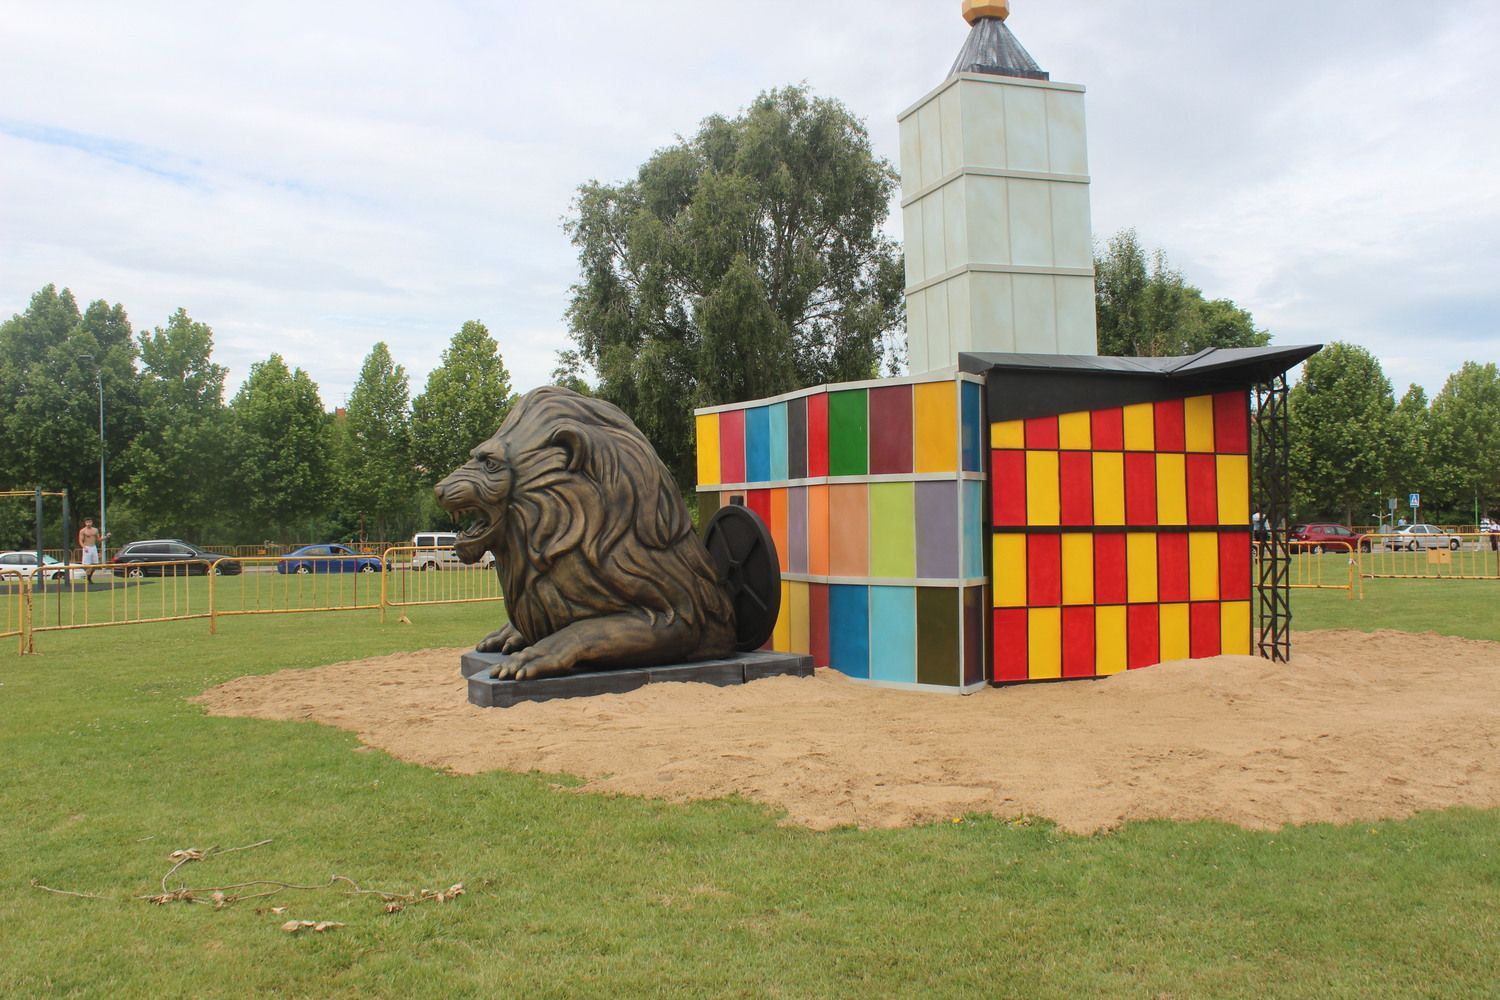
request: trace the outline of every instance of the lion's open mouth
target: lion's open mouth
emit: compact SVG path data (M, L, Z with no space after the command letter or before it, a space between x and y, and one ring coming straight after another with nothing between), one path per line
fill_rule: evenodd
M495 525L491 520L489 513L480 506L464 506L454 508L449 511L456 524L461 525L455 545L455 552L463 563L474 563L479 561L490 547L495 530Z

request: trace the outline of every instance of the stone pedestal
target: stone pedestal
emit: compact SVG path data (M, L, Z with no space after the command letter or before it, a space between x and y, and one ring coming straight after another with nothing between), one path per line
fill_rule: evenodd
M497 680L485 675L488 671L509 658L506 654L470 652L461 657L461 672L467 680L469 702L480 707L508 707L521 702L628 692L652 683L673 682L693 682L724 686L734 686L773 676L811 676L814 671L812 657L804 655L756 651L722 659L685 664L581 673L533 680Z

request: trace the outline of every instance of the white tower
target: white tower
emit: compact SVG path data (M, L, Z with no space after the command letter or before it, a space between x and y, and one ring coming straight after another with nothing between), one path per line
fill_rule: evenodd
M906 296L910 370L914 375L955 366L960 351L1091 355L1097 353L1093 265L1083 86L1050 81L1008 29L1009 0L964 0L963 13L972 31L947 80L899 117L906 262Z

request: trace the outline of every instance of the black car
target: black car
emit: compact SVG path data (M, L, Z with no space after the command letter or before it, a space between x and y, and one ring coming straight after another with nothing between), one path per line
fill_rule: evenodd
M234 575L242 572L242 565L229 556L204 550L179 539L159 539L133 542L118 550L110 560L110 566L114 573L128 576L193 575L206 575L210 566L217 564L217 572L221 575ZM151 565L156 563L175 563L178 565Z

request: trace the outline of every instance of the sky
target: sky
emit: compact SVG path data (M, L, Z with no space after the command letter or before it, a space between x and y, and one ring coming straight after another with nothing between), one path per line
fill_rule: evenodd
M512 0L218 5L0 0L7 55L0 63L0 317L19 312L44 284L70 287L81 301L122 302L137 330L162 325L179 306L215 330L215 360L230 367L229 391L274 350L312 375L328 408L343 404L372 345L385 340L417 392L464 320L481 319L496 338L518 391L545 383L568 339L565 312L578 262L562 226L579 183L626 181L654 150L692 133L708 114L734 114L765 89L800 82L843 103L867 124L877 155L899 162L896 116L941 82L968 33L956 0L556 3ZM1500 353L1500 88L1492 59L1500 12L1494 0L1443 0L1423 6L1367 0L1265 0L1253 4L1183 0L1013 0L1009 27L1054 80L1086 85L1095 238L1130 227L1211 298L1230 297L1283 344L1353 341L1378 356L1398 395L1412 382L1433 394L1465 360L1494 361Z

